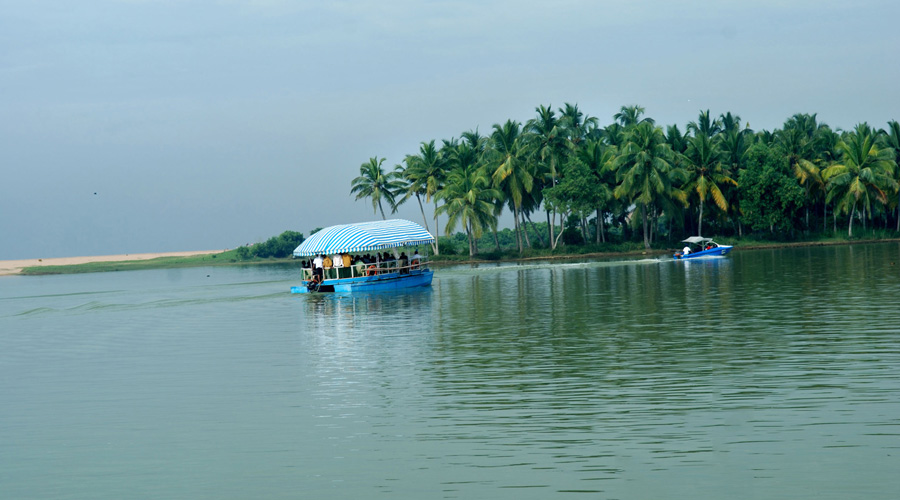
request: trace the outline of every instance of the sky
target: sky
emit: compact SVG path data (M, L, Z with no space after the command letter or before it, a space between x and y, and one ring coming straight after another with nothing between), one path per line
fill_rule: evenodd
M755 130L779 128L794 113L817 113L819 121L844 130L864 121L878 128L900 117L899 3L894 0L699 1L513 0L442 1L162 0L0 1L0 260L233 248L293 230L308 234L312 228L380 218L368 200L354 200L349 184L370 157L384 158L388 170L419 149L420 142L454 138L471 129L488 135L494 123L530 120L539 104L559 108L570 102L606 126L622 105L641 105L658 124L684 126L706 108L715 116L730 111ZM395 216L422 221L415 200L401 207Z

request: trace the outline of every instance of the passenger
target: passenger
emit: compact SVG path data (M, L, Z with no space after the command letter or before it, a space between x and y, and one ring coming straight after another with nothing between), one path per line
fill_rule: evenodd
M342 254L336 254L334 258L335 266L338 279L339 278L346 278L351 276L351 270L350 268L351 262L349 254L344 253Z
M411 265L412 269L418 269L422 258L418 251L417 247L414 254L411 259Z
M408 258L405 252L401 252L399 259L400 270L401 274L407 274L409 273L408 262Z
M681 255L686 256L691 253L691 249L689 245L687 245L683 248L682 253L683 254Z
M333 265L333 261L330 257L326 255L323 260L323 265L324 269L332 269Z
M313 261L313 274L319 276L323 274L324 261L321 254L317 254Z

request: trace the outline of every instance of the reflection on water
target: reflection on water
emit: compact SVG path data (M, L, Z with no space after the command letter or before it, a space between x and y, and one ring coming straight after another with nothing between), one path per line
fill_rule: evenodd
M362 295L290 295L287 291L296 280L294 268L217 270L181 275L174 281L164 273L122 273L117 275L0 283L0 410L0 481L15 498L227 497L320 498L556 498L584 492L591 498L894 498L900 489L900 297L900 245L892 244L734 252L726 258L687 261L661 260L462 266L438 270L433 288Z

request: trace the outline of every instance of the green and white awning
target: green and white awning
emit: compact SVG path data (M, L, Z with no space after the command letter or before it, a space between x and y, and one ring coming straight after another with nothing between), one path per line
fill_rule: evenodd
M434 241L434 237L420 225L407 220L399 219L331 226L318 231L307 239L292 252L295 257L303 257L321 254L354 253L379 250L403 246L409 246L429 244Z

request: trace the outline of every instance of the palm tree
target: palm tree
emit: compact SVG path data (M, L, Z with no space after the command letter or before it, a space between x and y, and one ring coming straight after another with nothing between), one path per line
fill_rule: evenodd
M563 108L559 108L560 116L560 121L565 131L565 135L569 141L577 146L583 141L596 129L598 122L596 117L585 116L581 111L576 104L565 103Z
M450 159L453 166L445 185L438 195L444 203L437 208L437 212L449 216L445 231L448 235L461 223L465 229L469 245L469 255L474 256L477 250L475 240L481 236L483 230L494 226L496 222L495 200L503 195L491 185L491 178L487 171L478 164L476 151L466 142L457 145Z
M493 125L494 130L490 137L491 146L488 152L488 164L492 172L493 185L502 191L512 208L514 216L514 228L519 253L523 252L523 247L520 227L521 211L524 195L532 191L534 184L534 177L524 159L519 122L508 120L502 126L498 124Z
M616 147L621 146L624 142L624 136L625 128L618 123L612 123L600 131L599 136L606 144Z
M614 182L614 173L613 162L615 158L615 148L604 144L599 140L589 140L585 142L585 147L579 149L576 153L576 158L589 168L594 177L593 182L596 186L598 204L596 208L596 232L595 243L605 242L604 225L605 212L609 203L614 198L610 187ZM611 174L613 179L608 178Z
M533 170L545 179L546 187L552 187L556 184L560 167L563 163L566 150L566 140L562 124L550 107L541 105L536 110L539 116L528 121L525 126L527 133L527 142L530 153ZM547 210L549 236L551 249L555 248L554 228L556 216L555 211Z
M896 120L888 121L888 130L884 132L885 142L887 146L894 150L895 171L895 181L900 181L896 174L900 174L900 124ZM897 231L900 231L900 197L897 200ZM900 191L898 191L898 196L900 196Z
M817 123L815 114L796 113L786 121L782 130L775 131L775 145L787 156L789 166L796 178L801 179L806 177L805 172L812 172L817 168L816 163L819 159L819 147L821 139L820 127L825 126ZM806 212L807 228L809 225L809 205L807 205ZM809 185L807 185L807 197L809 198Z
M823 175L828 187L827 201L838 200L835 209L849 214L848 236L852 237L852 226L853 220L861 205L863 220L871 211L872 201L887 204L887 192L898 189L898 183L893 177L896 166L893 149L880 147L877 143L877 134L865 123L861 123L851 132L845 134L838 146L842 154L841 161L825 169Z
M439 226L436 213L437 203L436 193L441 189L445 173L445 160L435 146L435 140L427 142L421 142L418 155L408 155L404 161L407 165L402 174L409 184L406 189L407 197L413 192L419 200L424 220L425 216L422 207L421 197L425 198L425 203L434 203L435 210L434 219L436 230ZM439 255L439 247L437 241L431 244L435 255ZM425 226L430 231L426 219Z
M626 198L631 202L637 204L641 210L644 244L646 249L650 248L648 221L648 207L663 198L680 195L672 188L672 176L675 172L672 163L673 154L660 128L647 121L642 121L629 129L626 135L626 141L615 161L617 185L614 191L616 198Z
M403 183L396 179L396 172L385 173L382 167L385 158L372 157L360 166L360 175L351 181L351 194L356 193L356 200L364 198L372 198L373 211L380 211L383 219L386 219L382 204L382 199L387 200L392 209L392 213L396 211L396 193L403 188Z
M642 123L646 123L655 124L654 120L650 118L645 118L641 119L641 114L642 116L646 109L638 105L631 105L629 106L622 106L619 111L613 115L614 120L620 124L621 126L627 128Z
M682 154L687 150L688 144L688 136L681 133L677 125L669 125L666 130L665 138L666 142L672 149L675 154Z
M725 196L720 186L737 184L724 170L721 159L722 155L716 142L704 133L690 138L687 150L684 156L689 179L685 189L690 193L695 193L699 201L698 236L702 236L702 224L705 200L711 197L714 203L725 213L728 209L728 204Z
M702 135L711 138L722 131L721 123L718 119L714 120L710 118L710 112L708 109L705 111L700 111L697 122L692 121L687 124L687 131L693 133L694 136Z

